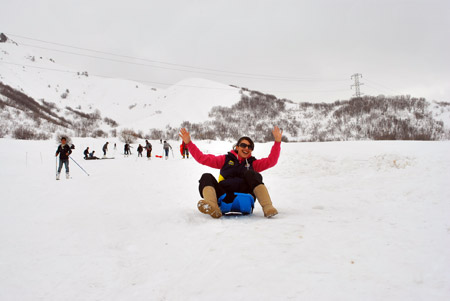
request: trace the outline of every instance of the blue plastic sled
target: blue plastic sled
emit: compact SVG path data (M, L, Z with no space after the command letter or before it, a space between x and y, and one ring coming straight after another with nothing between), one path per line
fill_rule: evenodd
M237 214L247 215L253 213L254 203L254 199L251 194L243 193L236 193L235 191L233 202L229 203L224 202L226 194L221 195L218 200L218 204L223 214L232 214L239 213Z

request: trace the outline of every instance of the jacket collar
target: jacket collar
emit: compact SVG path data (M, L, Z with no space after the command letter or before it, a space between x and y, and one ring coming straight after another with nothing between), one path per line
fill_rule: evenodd
M240 157L236 151L235 150L231 150L229 153L236 157L238 159L239 163L240 163L245 160L244 158ZM248 160L253 157L251 156L248 158L246 159Z

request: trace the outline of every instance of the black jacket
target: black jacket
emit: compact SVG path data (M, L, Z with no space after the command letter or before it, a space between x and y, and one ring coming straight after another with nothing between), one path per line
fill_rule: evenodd
M60 159L62 160L66 160L72 152L71 148L68 145L68 144L63 145L65 146L59 145L56 152L56 155L60 154Z
M257 159L253 156L239 163L236 153L229 152L226 156L224 164L220 171L220 175L219 180L221 186L227 191L232 191L237 192L241 191L242 186L244 183L244 173L248 170L253 170L252 164Z

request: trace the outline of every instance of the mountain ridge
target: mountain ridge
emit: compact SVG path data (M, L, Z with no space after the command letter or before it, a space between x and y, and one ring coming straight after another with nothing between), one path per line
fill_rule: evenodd
M177 132L180 126L191 128L191 132L201 139L233 139L241 135L255 135L257 141L271 140L270 128L275 124L284 128L284 141L321 141L375 139L410 139L429 140L450 139L450 104L445 102L428 102L424 99L407 96L366 96L362 98L315 104L305 102L299 103L233 85L227 85L200 78L185 79L165 89L159 89L136 81L96 76L86 71L74 70L58 64L55 60L37 54L27 47L18 44L3 35L0 44L0 113L2 117L0 124L0 136L25 137L32 139L44 139L57 131L68 132L76 136L88 136L101 137L116 136L124 129L142 137L177 139Z

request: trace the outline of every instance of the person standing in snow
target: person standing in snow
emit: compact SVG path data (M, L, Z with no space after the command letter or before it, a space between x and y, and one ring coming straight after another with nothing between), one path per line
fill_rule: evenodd
M180 149L183 159L185 159L185 157L189 158L189 151L185 143L183 142L185 141L183 141L180 147Z
M84 158L85 160L88 159L89 154L90 152L89 151L89 147L88 147L84 150L83 155L84 153Z
M267 189L262 180L261 172L276 165L279 157L281 148L282 131L276 125L272 132L275 141L268 158L257 159L251 155L254 148L254 142L248 137L241 137L230 152L225 155L216 156L210 154L206 155L202 153L192 141L189 132L184 128L181 129L179 135L188 148L195 160L201 164L214 168L220 169L219 181L210 173L203 174L199 181L199 191L203 199L198 202L197 206L200 212L207 214L214 218L219 218L223 215L218 204L218 196L226 195L225 200L225 204L231 201L226 199L229 195L233 196L237 192L250 194L258 200L264 212L264 216L269 218L279 213L273 205Z
M106 142L102 149L104 154L104 157L106 157L106 153L108 149L108 146L109 142Z
M70 176L69 171L69 156L72 152L71 148L69 146L66 142L67 141L66 137L62 137L61 139L61 143L58 147L55 156L60 156L59 161L59 166L57 172L56 179L59 180L60 178L60 174L63 164L64 164L66 172L66 177L68 180Z
M137 149L138 153L138 157L142 157L143 147L141 145L140 143Z
M165 154L165 158L167 161L169 153L169 148L172 149L171 145L166 141L164 141L163 148Z
M147 153L147 158L150 159L151 157L152 147L151 143L147 140L145 140L146 142L146 146L145 146Z

